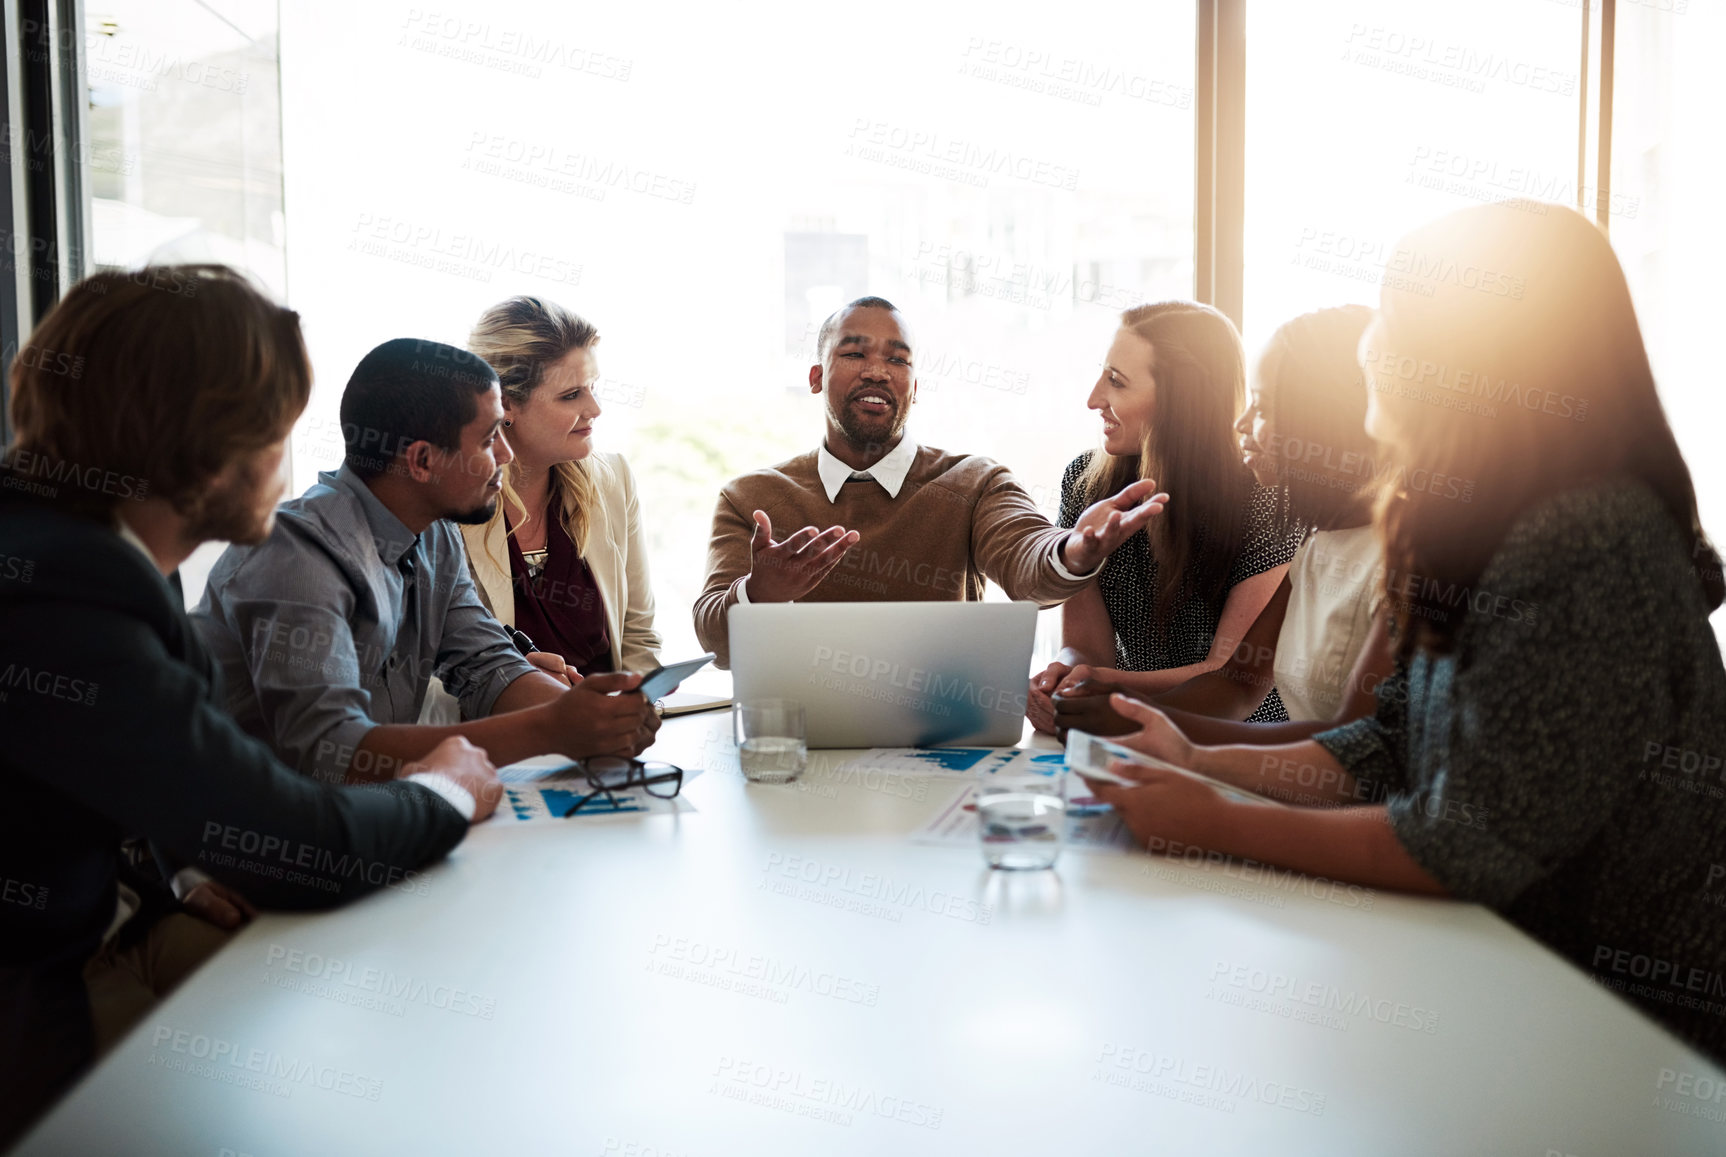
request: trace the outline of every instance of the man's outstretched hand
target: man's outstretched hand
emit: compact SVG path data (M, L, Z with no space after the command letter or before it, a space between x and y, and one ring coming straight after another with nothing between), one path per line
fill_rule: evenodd
M1116 495L1093 504L1082 513L1061 547L1062 564L1075 574L1085 574L1095 569L1126 540L1145 527L1161 512L1169 497L1166 493L1157 492L1155 480L1143 479L1126 487Z
M822 532L813 526L803 528L777 543L772 540L771 522L766 512L755 510L753 516L755 525L751 540L751 572L745 584L750 602L782 602L796 600L808 594L838 565L848 550L860 540L860 534L837 525Z

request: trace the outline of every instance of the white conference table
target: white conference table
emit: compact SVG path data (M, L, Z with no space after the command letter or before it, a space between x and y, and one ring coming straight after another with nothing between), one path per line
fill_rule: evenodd
M839 753L816 753L801 783L770 788L742 781L724 712L668 720L653 755L708 769L686 787L686 814L481 827L410 890L390 889L333 914L261 917L148 1018L21 1146L25 1154L577 1154L679 1157L726 1154L1525 1154L1529 1157L1726 1153L1712 1091L1721 1071L1485 909L1464 905L1250 878L1238 867L1069 848L1053 872L990 873L974 846L929 846L908 839L962 784L958 777L836 777ZM398 994L380 1008L364 1004L381 985Z

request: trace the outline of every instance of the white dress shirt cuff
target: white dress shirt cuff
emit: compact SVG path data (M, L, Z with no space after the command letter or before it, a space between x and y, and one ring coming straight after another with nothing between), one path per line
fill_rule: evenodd
M175 898L183 902L188 894L201 884L212 879L208 874L195 867L185 867L176 872L169 882Z
M1050 558L1053 568L1062 579L1070 581L1081 581L1089 579L1095 576L1101 568L1101 565L1084 574L1073 574L1063 563L1061 557L1061 546L1066 539L1060 539L1055 542L1051 549Z
M748 577L746 576L738 582L734 588L737 596L738 603L744 605L749 605L751 601L747 593L747 589Z
M420 772L405 777L406 781L416 783L436 793L460 813L465 821L472 823L476 810L476 802L472 794L447 776L433 772Z

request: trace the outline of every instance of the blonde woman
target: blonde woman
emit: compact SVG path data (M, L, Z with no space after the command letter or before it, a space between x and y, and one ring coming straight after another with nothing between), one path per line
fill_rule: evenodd
M561 656L569 670L585 675L614 671L645 672L656 668L661 639L654 629L654 605L634 477L621 454L595 452L591 434L602 409L595 397L597 328L569 310L538 298L519 295L486 310L473 329L467 347L497 370L502 387L506 437L515 459L503 469L503 495L490 521L462 528L474 577L482 598L498 620L528 636L537 651Z

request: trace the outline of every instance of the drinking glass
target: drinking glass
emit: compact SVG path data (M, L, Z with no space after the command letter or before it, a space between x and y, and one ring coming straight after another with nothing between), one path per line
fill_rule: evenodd
M1050 774L1029 771L1004 774L979 773L976 794L980 841L984 858L990 867L1012 870L1052 868L1066 839L1066 772L1058 766Z
M807 767L807 752L804 708L800 702L787 699L758 699L734 703L733 711L734 734L743 773L748 781L767 784L783 784L797 779Z

